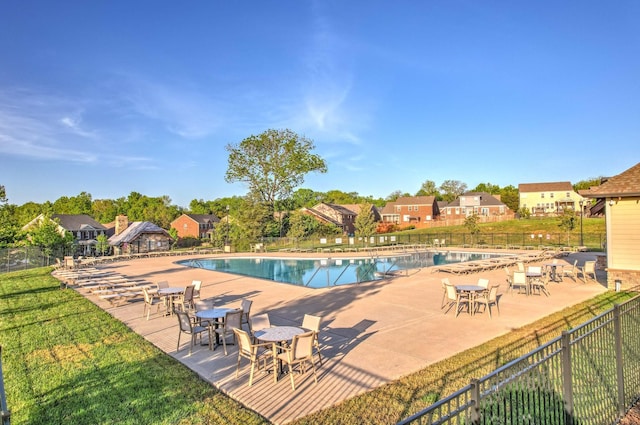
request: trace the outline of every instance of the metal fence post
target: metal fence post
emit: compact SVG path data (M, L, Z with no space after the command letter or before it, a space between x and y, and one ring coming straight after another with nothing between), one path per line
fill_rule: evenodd
M475 425L480 424L480 389L479 380L473 377L470 382L471 387L470 392L472 404L471 413L471 424Z
M626 411L625 400L624 373L623 367L624 365L623 357L622 336L621 309L620 305L615 304L613 308L613 315L615 339L616 363L617 378L618 402L618 412L621 418L623 417Z
M2 425L10 425L10 412L7 405L5 392L4 385L4 379L2 369L2 346L0 346L0 414L2 421Z
M567 425L573 425L574 409L572 378L571 353L570 340L570 333L567 331L563 331L561 336L562 358L563 395L564 402L565 416L567 419Z

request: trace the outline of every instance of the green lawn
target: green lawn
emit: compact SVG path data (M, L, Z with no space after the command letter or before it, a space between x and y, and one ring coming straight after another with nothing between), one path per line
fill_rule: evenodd
M269 423L265 419L224 395L181 364L159 350L73 290L60 290L58 281L49 275L49 268L0 275L0 340L7 397L13 424L254 424ZM295 424L350 424L354 423L385 424L393 423L429 405L439 397L449 394L468 383L471 377L479 377L557 336L564 330L582 323L618 303L630 298L633 294L609 292L590 301L571 308L419 371L402 379L295 422Z

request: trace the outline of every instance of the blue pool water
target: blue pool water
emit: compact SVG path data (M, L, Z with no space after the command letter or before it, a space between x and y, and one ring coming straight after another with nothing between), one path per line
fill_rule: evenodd
M381 279L384 273L430 266L498 257L507 254L460 252L448 251L446 252L427 252L403 255L373 258L287 258L243 257L184 260L177 263L187 266L228 273L253 277L314 288L330 287Z

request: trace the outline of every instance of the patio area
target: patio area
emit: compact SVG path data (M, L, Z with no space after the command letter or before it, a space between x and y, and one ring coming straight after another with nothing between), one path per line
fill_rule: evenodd
M292 391L288 377L274 383L272 375L257 372L252 387L248 387L249 373L248 362L243 360L240 377L235 379L237 348L230 346L226 357L221 347L211 352L206 345L194 347L193 354L188 356L188 338L181 338L181 351L175 352L179 330L177 317L152 315L150 321L143 317L143 301L132 301L116 307L94 295L86 296L166 353L177 359L216 387L276 424L282 424L325 408L421 369L431 364L539 319L565 307L579 303L605 291L605 272L598 271L598 283L564 278L563 282L550 284L550 297L508 294L504 270L500 269L459 276L443 272L432 272L431 268L411 270L407 275L396 275L379 281L322 289L312 289L258 279L175 265L176 257L157 257L101 265L100 270L116 272L133 279L143 279L150 283L166 280L173 286L187 286L194 280L202 280L201 299L214 298L216 307L239 307L242 298L253 300L251 315L268 313L272 324L300 326L305 313L323 317L320 339L324 363L317 368L318 384L314 383L312 374L296 375L296 391ZM500 283L500 315L494 313L491 319L487 312L472 316L462 313L456 318L454 311L444 315L441 305L443 292L441 284L441 277L448 277L453 285L475 283L479 277L488 278L491 283ZM568 263L577 258L580 264L595 257L594 253L575 253L559 260ZM285 256L280 254L260 254L260 256Z

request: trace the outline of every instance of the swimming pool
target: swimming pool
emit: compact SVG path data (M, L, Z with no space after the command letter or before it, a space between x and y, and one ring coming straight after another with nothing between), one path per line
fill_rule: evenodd
M183 260L177 263L186 266L271 280L276 282L292 284L314 288L330 287L376 280L383 278L384 274L396 271L453 263L499 257L511 254L460 252L450 251L434 252L426 252L373 258L369 257L353 258L295 258L249 257L215 258Z

